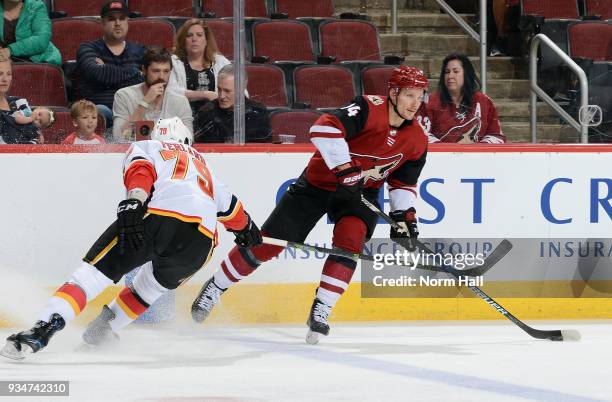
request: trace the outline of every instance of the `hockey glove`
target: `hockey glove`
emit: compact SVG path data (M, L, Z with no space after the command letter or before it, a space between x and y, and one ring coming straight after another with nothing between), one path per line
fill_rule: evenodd
M401 227L398 229L391 227L390 237L395 239L400 238L417 238L419 234L417 224L416 211L414 207L412 207L406 210L399 210L391 212L389 216Z
M344 216L356 215L358 210L362 208L361 202L363 186L363 174L359 165L353 162L350 167L341 170L333 171L338 180L336 191L330 196L329 205L329 214L333 221L337 221Z
M262 236L260 231L256 224L254 223L249 214L245 212L245 214L247 217L248 221L246 225L243 229L238 231L228 230L236 235L235 243L242 247L246 248L251 247L258 245L262 243Z
M126 248L130 248L130 251L137 251L145 246L143 218L144 218L145 210L141 201L134 199L127 199L120 202L118 206L117 213L118 239L119 252L121 256L126 252Z

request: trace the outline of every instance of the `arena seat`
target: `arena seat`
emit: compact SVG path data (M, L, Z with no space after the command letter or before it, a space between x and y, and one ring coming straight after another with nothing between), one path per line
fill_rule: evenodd
M310 17L327 18L333 17L334 11L333 0L312 0L308 1L298 0L275 0L275 13L284 13L288 15L288 18Z
M77 50L83 42L92 41L101 38L102 34L100 23L92 19L80 18L62 18L62 19L52 19L52 42L59 50L62 56L62 62L76 60Z
M100 11L102 7L108 0L52 0L52 7L50 10L54 13L66 14L65 16L71 17L84 16L100 16Z
M336 108L347 104L350 100L356 96L355 84L353 78L352 72L346 67L338 65L304 65L297 67L294 71L294 77L293 81L294 85L294 103L305 104L313 108Z
M277 66L268 64L249 64L245 66L248 77L248 83L247 88L251 99L264 104L267 108L282 107L288 107L288 102L285 76L283 70Z
M193 8L192 0L166 0L162 1L140 0L129 0L128 4L130 12L138 12L142 17L161 16L193 17L197 15Z
M585 8L586 6L585 14L591 16L600 16L602 20L612 20L612 1L608 0L585 0Z
M253 56L266 57L268 62L285 61L301 62L306 61L313 62L315 58L309 27L306 23L294 20L272 20L270 21L261 21L255 22L252 28L253 52Z
M136 18L130 20L127 39L131 41L140 43L146 46L150 46L154 45L161 46L170 51L173 47L173 43L175 32L174 25L167 20L155 18Z
M67 97L63 73L61 69L55 65L40 63L14 63L12 74L13 78L9 94L27 99L31 106L37 105L58 106L65 107L67 104Z
M361 70L362 94L388 96L388 88L387 83L395 67L396 66L380 65L375 65L371 66L367 66Z
M202 0L202 11L205 13L214 13L216 18L227 17L233 17L233 2L230 0ZM264 18L268 16L268 12L266 2L265 0L245 0L245 17L255 17Z
M380 61L381 57L379 40L377 28L372 23L361 20L324 20L319 26L319 41L320 55L324 57L334 57L333 61L337 63L345 61Z
M309 134L310 128L321 115L320 112L312 110L277 110L279 111L272 112L270 117L273 142L279 142L279 134L288 134L296 136L295 143L310 143Z

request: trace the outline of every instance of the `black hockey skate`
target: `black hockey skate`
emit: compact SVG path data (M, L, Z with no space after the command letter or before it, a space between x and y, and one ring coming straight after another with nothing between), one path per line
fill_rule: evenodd
M221 294L226 291L218 287L214 282L214 277L211 277L203 286L197 297L192 304L191 311L192 319L198 323L202 323L209 315L214 307L219 301Z
M7 343L0 352L2 356L16 360L21 360L25 358L28 353L35 353L47 346L48 342L55 332L59 331L65 327L65 321L59 313L53 313L48 322L42 321L37 321L34 326L29 330L20 332L12 335L7 338Z
M118 336L112 329L109 322L115 318L114 312L106 305L104 305L100 314L94 320L90 322L82 336L83 340L88 347L96 347L114 342L119 340Z
M313 345L318 343L320 335L328 336L330 329L327 319L331 311L331 307L325 304L318 299L315 298L311 307L310 313L306 324L308 325L309 329L306 338L306 343Z

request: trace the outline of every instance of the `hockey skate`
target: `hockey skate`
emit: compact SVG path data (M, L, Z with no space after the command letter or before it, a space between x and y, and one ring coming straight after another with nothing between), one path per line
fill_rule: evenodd
M48 342L55 332L59 331L65 327L65 322L60 314L54 313L50 318L48 322L42 321L37 321L34 326L29 330L20 332L12 335L7 338L7 343L0 352L2 356L16 360L21 360L25 358L28 353L35 353L47 346Z
M219 288L214 282L214 277L211 277L203 286L197 297L192 304L191 311L192 318L195 322L202 323L209 315L214 307L219 301L221 294L226 291Z
M82 336L82 338L85 343L86 347L91 348L109 344L119 340L118 336L112 329L109 322L115 318L114 312L106 305L104 305L100 314L94 320L90 322Z
M313 345L318 343L320 334L326 336L329 334L330 328L327 321L329 315L331 311L331 307L325 304L318 299L314 299L307 322L309 329L306 338L306 343Z

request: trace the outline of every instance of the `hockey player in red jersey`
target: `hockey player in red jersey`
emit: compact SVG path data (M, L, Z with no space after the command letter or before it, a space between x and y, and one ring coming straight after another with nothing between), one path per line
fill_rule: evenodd
M327 213L334 223L333 246L354 253L361 253L364 243L372 236L378 217L360 202L362 195L377 205L379 192L385 181L389 185L391 209L391 216L404 227L403 232L391 231L394 237L418 236L414 206L417 181L426 159L427 137L421 125L413 118L423 99L428 83L422 71L411 67L402 66L395 69L388 83L390 96L359 96L348 105L320 117L310 129L311 140L317 148L307 167L295 183L291 185L262 227L262 233L268 236L302 243L320 218ZM192 306L192 318L201 323L209 314L225 290L253 272L262 263L281 253L282 247L265 244L251 248L234 247L210 280L206 282ZM353 259L329 255L324 264L320 281L307 322L309 329L306 342L317 343L319 334L329 334L328 315L351 281L357 262Z
M479 91L480 87L480 82L469 59L465 55L453 53L449 55L443 60L437 92L429 96L427 103L423 103L417 114L417 118L429 133L429 142L472 143L505 143L506 139L502 131L497 111L491 98Z
M202 155L187 144L192 135L179 118L158 120L153 131L152 140L132 143L124 159L124 182L128 196L118 204L117 219L92 246L80 265L49 300L32 329L9 336L0 354L13 359L22 360L28 352L36 352L47 346L52 335L61 329L85 308L87 303L135 268L151 261L136 274L130 287L125 286L109 306L104 306L101 313L88 327L83 336L84 342L95 345L116 338L116 331L132 322L169 289L175 289L193 275L210 259L214 246L217 220L235 234L237 243L244 247L261 244L261 234L239 201L211 172Z

